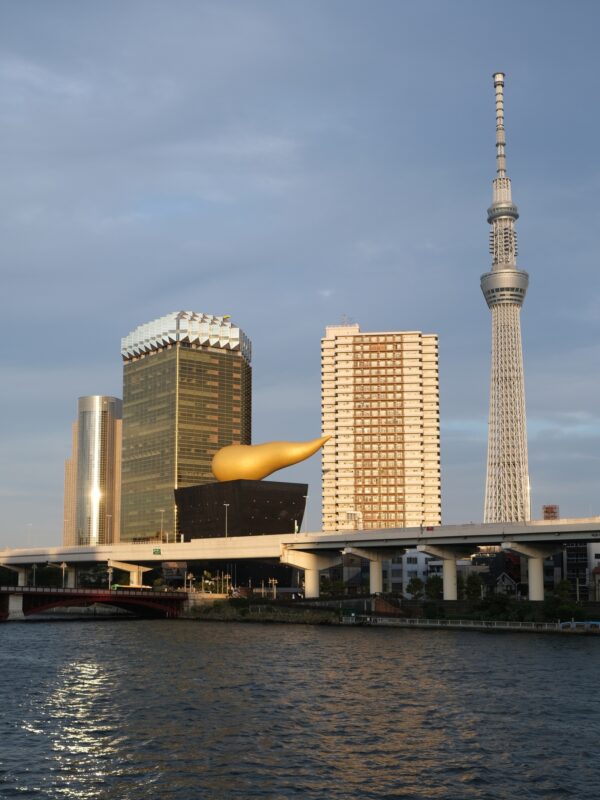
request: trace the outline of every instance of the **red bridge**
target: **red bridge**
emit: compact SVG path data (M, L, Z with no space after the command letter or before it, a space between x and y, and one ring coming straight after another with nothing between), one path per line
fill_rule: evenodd
M54 608L72 606L85 606L98 603L112 606L128 610L138 616L151 617L177 617L181 615L184 604L187 600L187 593L183 591L157 591L132 587L118 589L34 587L12 586L0 586L0 621L20 619Z

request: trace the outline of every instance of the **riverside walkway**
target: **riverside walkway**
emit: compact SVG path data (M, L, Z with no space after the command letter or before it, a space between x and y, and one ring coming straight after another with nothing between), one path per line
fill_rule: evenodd
M380 617L369 615L344 615L341 620L343 625L349 625L430 629L443 629L497 632L561 633L590 634L600 635L600 621L530 622L486 620L458 620L446 619L400 618Z

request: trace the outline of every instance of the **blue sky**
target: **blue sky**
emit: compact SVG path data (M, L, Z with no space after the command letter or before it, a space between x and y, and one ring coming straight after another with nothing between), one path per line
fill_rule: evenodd
M489 268L487 212L495 169L492 71L505 70L508 169L519 210L519 265L530 272L530 287L522 316L534 517L543 503L557 502L564 516L600 514L600 339L598 93L600 6L593 2L418 2L169 0L89 3L0 0L0 237L2 348L0 459L0 546L58 542L62 531L63 470L78 395L121 394L120 338L137 325L178 309L230 314L252 339L254 350L254 440L315 438L319 433L319 342L325 326L348 316L367 330L423 330L440 336L443 493L444 522L476 521L482 518L489 380L490 320L478 279ZM319 520L320 466L315 458L285 472L286 479L310 481L309 528Z

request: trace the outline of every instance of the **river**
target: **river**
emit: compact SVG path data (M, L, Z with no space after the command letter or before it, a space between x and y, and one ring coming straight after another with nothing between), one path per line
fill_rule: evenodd
M0 624L0 794L1 798L71 798L79 800L244 800L248 798L328 800L402 798L469 800L591 798L599 796L600 701L599 692L600 639L592 637L248 624L203 623L195 621L84 620Z

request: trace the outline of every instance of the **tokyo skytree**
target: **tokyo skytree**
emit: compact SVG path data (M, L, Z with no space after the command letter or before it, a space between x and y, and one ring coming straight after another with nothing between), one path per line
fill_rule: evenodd
M530 520L530 501L524 380L520 318L520 312L528 287L528 273L516 267L517 241L515 222L519 217L516 205L512 201L511 182L506 173L504 113L504 73L495 73L493 77L496 103L496 153L497 175L493 181L493 200L488 212L488 222L491 226L490 235L491 271L481 275L481 288L492 315L492 346L487 468L484 514L484 522L501 522Z

